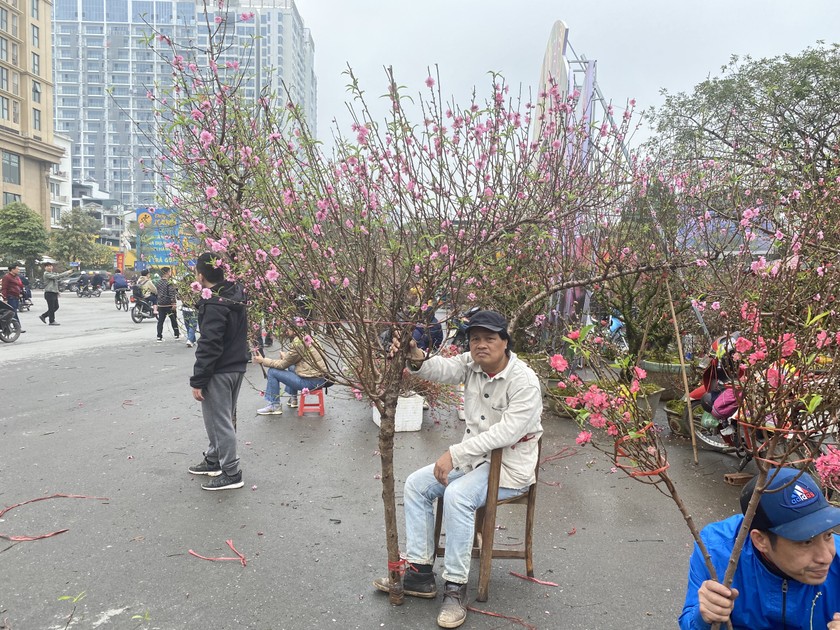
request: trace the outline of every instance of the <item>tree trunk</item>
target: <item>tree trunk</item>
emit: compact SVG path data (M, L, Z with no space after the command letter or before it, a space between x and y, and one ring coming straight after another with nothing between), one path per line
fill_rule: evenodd
M393 450L395 427L395 417L399 391L399 381L392 379L392 383L384 392L379 435L379 446L381 465L382 497L384 510L390 591L389 595L391 604L396 605L402 605L404 596L403 592L402 579L403 569L400 562L399 543L397 524L393 456Z

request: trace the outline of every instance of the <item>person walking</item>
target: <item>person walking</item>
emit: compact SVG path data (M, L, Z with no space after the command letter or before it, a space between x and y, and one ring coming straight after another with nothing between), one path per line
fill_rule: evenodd
M38 317L46 324L49 319L49 325L54 326L61 325L55 319L55 314L59 307L59 279L72 275L73 268L61 273L53 273L54 266L52 262L43 263L44 272L43 276L44 284L44 296L47 303L47 311Z
M182 306L181 310L187 339L186 346L193 347L196 342L196 335L198 323L197 314L195 308L195 303L192 295L188 295L182 299Z
M157 327L157 342L163 342L162 334L165 321L168 317L170 319L173 332L176 340L180 338L180 333L176 314L177 302L177 290L174 284L170 281L172 273L170 267L163 267L161 270L161 278L156 284L156 290L158 298L157 307L158 316Z
M224 269L217 265L216 255L206 252L198 258L196 265L196 278L203 288L201 299L197 303L199 325L202 333L197 346L193 373L190 382L194 399L200 402L209 444L202 461L188 469L191 474L211 477L200 487L210 491L241 488L244 484L237 454L236 431L236 407L249 356L247 344L247 321L244 291L240 285L224 280Z
M20 305L20 301L24 291L24 286L19 274L19 266L16 264L10 264L7 272L0 281L0 296L14 309L14 318L20 323L18 313ZM20 332L22 333L27 332L23 329L21 323Z

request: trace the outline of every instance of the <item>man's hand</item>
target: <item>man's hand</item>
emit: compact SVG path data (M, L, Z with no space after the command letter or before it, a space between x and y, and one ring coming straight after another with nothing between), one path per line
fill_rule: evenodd
M260 354L258 350L254 350L252 354L253 354L253 361L258 364L262 364L264 360L264 357Z
M711 580L705 580L698 591L699 606L701 615L705 623L725 622L729 620L732 611L734 607L734 602L739 594L737 589L731 589L724 586L718 582ZM836 628L840 630L840 624Z
M840 613L834 613L832 620L827 624L827 630L840 630Z
M201 388L192 388L192 393L195 400L200 402L204 400L204 397Z
M409 342L409 360L418 363L423 361L426 357L425 353L420 349L418 348L415 340L411 339ZM393 358L398 352L401 346L399 339L395 335L392 340L391 346L388 354L388 358Z
M454 469L450 452L448 450L435 462L434 471L434 476L441 484L446 485L448 484L448 475Z

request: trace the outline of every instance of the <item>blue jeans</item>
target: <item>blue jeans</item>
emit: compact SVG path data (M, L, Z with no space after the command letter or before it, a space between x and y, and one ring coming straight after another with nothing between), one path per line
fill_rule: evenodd
M434 463L414 472L406 479L404 491L404 507L406 523L406 559L412 564L434 564L435 555L434 526L434 501L443 495L444 503L443 528L446 534L443 578L447 581L466 585L468 579L473 541L476 510L485 505L490 465L484 464L467 473L457 470L451 471L448 478L449 483L445 487L434 478ZM499 487L499 500L518 496L528 488L514 489Z
M18 313L20 302L20 298L11 296L8 296L7 303L13 308L14 312L14 319L20 322L19 318Z
M196 332L198 323L196 311L192 310L186 310L182 309L182 313L187 339L190 343L196 343Z
M324 384L325 379L321 377L310 378L300 377L296 374L294 364L287 369L283 370L272 368L267 369L267 381L265 393L265 400L270 404L277 404L279 397L280 383L284 384L286 393L291 396L296 396L301 389L316 389Z

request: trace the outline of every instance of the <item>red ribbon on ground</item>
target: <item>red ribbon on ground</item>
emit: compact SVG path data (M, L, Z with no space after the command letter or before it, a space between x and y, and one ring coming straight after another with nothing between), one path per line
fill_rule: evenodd
M191 549L187 550L189 554L200 559L211 561L237 561L241 563L243 567L247 566L247 561L244 555L242 554L234 547L232 539L224 541L237 556L238 557L210 557L202 556Z
M52 495L37 498L12 505L0 510L0 518L13 509L18 507L40 501L58 498L87 499L103 500L106 501L110 499L103 497L98 497L83 495L76 495L57 493ZM0 533L0 538L15 542L35 541L52 537L70 530L67 528L44 534L32 536L18 536L8 535Z
M529 630L538 630L536 626L531 625L519 618L483 610L470 606L466 606L467 610L493 617L505 619L514 623L520 625Z
M557 583L546 581L541 580L528 576L523 575L509 570L509 574L516 577L529 581L542 585L556 587L560 587Z

